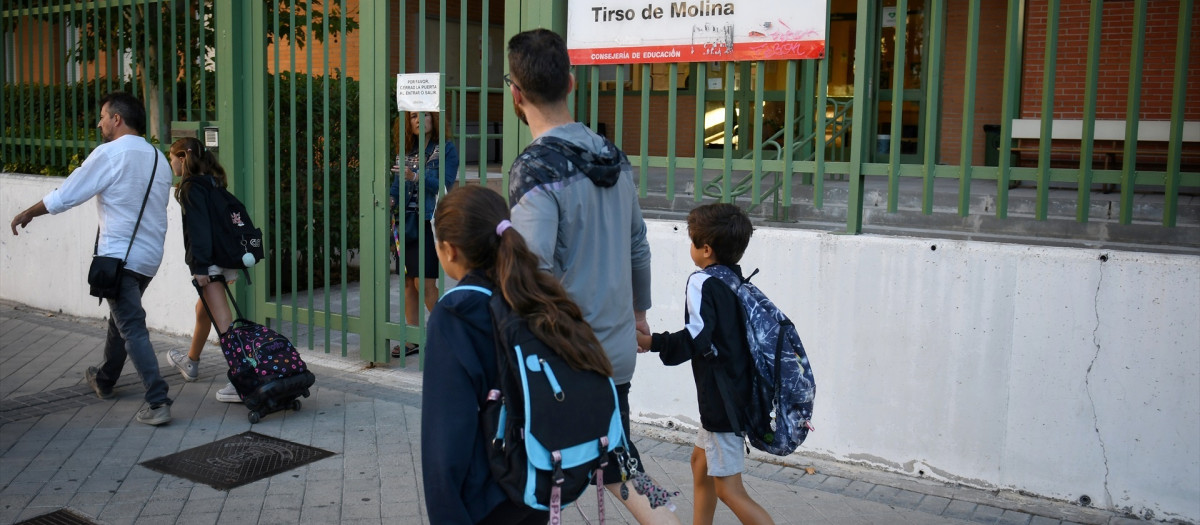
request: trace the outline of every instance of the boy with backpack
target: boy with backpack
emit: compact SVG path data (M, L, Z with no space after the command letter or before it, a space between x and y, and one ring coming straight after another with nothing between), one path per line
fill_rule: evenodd
M658 353L663 363L669 366L679 365L690 360L697 389L701 426L691 458L694 486L694 524L711 524L718 499L726 504L742 523L767 524L774 523L769 514L749 496L743 485L741 474L744 469L744 443L739 420L744 421L743 414L729 414L734 407L747 407L750 401L754 363L750 350L744 321L745 315L738 296L726 283L703 270L714 265L724 266L741 278L739 264L753 231L750 220L741 209L732 204L718 203L694 208L687 217L691 259L701 270L689 276L686 289L685 329L674 333L638 334L638 346Z

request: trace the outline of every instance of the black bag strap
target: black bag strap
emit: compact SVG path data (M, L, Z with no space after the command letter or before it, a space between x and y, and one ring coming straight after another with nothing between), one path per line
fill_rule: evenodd
M718 390L724 403L727 415L734 429L735 435L742 437L745 431L738 416L737 409L733 402L732 397L733 389L727 373L723 368L714 366L711 369L716 379ZM714 350L706 354L706 356L710 363L717 363L717 352Z
M723 367L713 366L712 370L729 419L734 429L735 436L743 437L746 430L741 424L737 409L732 400L733 389L726 371ZM718 356L716 347L704 355L711 363L716 364ZM739 288L747 283L760 271L756 268L749 276L742 279ZM779 349L777 344L776 371L776 384L778 384ZM737 296L737 290L734 290L735 299L739 301L739 307L741 307L740 300ZM743 308L743 315L747 315Z
M122 260L123 264L128 258L128 256L131 251L133 242L140 225L141 220L148 202L148 198L151 191L156 173L159 156L158 150L152 146L154 153L154 159L150 179L135 225L126 253ZM96 240L94 244L94 256L98 254L99 225L98 225Z

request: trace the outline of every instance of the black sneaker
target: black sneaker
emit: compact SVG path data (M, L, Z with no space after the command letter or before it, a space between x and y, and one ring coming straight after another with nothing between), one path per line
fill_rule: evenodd
M93 366L88 368L85 373L85 376L88 384L95 392L100 399L109 399L114 397L114 394L111 388L105 389L100 386L97 381L98 368Z

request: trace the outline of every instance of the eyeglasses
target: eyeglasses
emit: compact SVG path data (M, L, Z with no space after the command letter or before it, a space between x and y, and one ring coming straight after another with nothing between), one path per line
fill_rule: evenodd
M503 74L503 81L507 87L515 87L519 91L521 91L521 87L511 80L510 74Z

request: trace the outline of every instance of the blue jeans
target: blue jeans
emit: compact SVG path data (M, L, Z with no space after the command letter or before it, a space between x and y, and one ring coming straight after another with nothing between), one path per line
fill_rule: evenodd
M117 299L107 299L110 310L103 360L96 377L97 383L104 388L112 388L120 375L127 357L131 360L146 390L145 399L151 406L171 403L168 393L168 385L160 374L158 360L150 341L146 321L146 314L141 302L141 297L152 278L125 269L121 275L119 295Z

